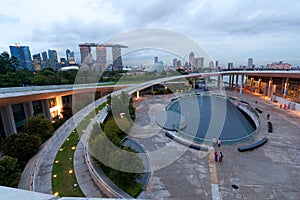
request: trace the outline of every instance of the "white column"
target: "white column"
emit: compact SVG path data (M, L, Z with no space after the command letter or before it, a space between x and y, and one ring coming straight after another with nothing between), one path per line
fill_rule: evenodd
M1 111L2 117L4 129L6 136L7 137L13 134L16 134L17 132L16 126L15 123L12 109L11 105L3 107L2 106Z
M240 88L240 94L242 94L244 82L244 75L240 75L242 76Z
M34 111L32 102L28 102L23 104L24 106L25 116L27 120L29 117L33 117L34 115Z
M52 120L51 117L50 109L49 100L48 99L44 99L46 100L42 100L43 113L46 115L44 116L50 120Z

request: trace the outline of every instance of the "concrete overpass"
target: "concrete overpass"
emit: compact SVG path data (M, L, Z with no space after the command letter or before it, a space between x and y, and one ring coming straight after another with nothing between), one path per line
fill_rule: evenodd
M260 88L262 83L262 80L267 81L264 93L268 98L274 97L274 85L272 81L280 79L281 83L275 83L282 88L282 96L276 96L278 101L287 104L292 100L284 98L288 91L288 86L291 79L295 79L300 81L300 71L221 71L223 72L199 73L168 77L138 84L130 85L106 85L90 84L70 85L48 86L39 86L15 88L0 88L0 119L1 137L3 138L18 132L18 128L22 123L26 119L42 112L50 119L56 115L60 115L61 109L64 103L72 103L72 98L89 93L93 93L96 99L100 98L116 90L124 88L131 94L135 93L138 98L139 96L139 92L154 85L187 78L193 80L193 88L195 88L196 79L202 78L209 84L209 77L217 77L217 81L216 87L221 88L227 84L229 88L242 92L243 88L251 89L255 92L259 92L255 88ZM223 81L225 76L229 77L229 81L225 84ZM16 119L21 117L16 115L22 115L23 121L16 121ZM258 79L255 87L254 86L255 81L253 77ZM248 80L248 86L245 85L245 80ZM300 110L298 105L295 109ZM251 76L251 80L247 79Z

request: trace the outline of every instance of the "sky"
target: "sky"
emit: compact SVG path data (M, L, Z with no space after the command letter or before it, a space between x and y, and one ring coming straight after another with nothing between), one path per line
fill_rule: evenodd
M181 35L191 40L204 50L211 60L218 60L220 64L226 66L228 62L232 62L236 65L246 65L249 57L254 58L254 64L259 65L280 61L288 62L295 66L300 66L300 1L294 0L191 0L154 0L148 1L126 0L122 1L118 0L71 0L1 0L0 13L0 52L9 51L9 46L18 43L25 46L29 46L32 55L50 49L56 49L59 57L65 57L65 52L67 48L75 52L76 59L79 59L79 44L87 42L101 43L108 41L120 42L116 40L110 40L125 32L130 32L139 29L152 28L170 31L170 35ZM186 57L191 50L189 45L173 39L172 42L186 51L181 56ZM127 40L145 40L137 34L135 38L131 37ZM133 42L127 42L126 38L121 41L125 46ZM195 56L202 56L202 52L195 52ZM157 39L160 35L159 31L155 35ZM164 36L159 42L164 42ZM173 53L173 49L166 50Z

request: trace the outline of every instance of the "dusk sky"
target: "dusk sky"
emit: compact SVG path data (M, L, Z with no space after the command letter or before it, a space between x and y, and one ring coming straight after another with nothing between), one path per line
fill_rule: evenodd
M159 0L145 1L127 0L123 1L113 0L109 1L99 0L78 0L74 1L68 0L63 1L53 0L2 0L0 8L0 52L9 51L9 45L19 44L29 46L32 55L50 49L56 49L59 57L64 57L67 48L75 52L76 56L80 55L78 44L88 42L101 43L120 33L140 28L157 28L171 30L190 38L206 51L212 60L218 60L223 66L232 61L237 65L246 65L248 57L254 58L254 64L259 65L280 61L289 62L295 66L300 65L300 1L292 0L279 1L269 0L187 0ZM187 53L190 47L186 47Z

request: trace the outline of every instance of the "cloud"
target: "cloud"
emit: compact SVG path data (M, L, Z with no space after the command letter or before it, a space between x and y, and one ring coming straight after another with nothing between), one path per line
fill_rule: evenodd
M3 14L0 13L0 24L6 24L15 23L19 23L19 21L20 21L18 17L15 17Z

